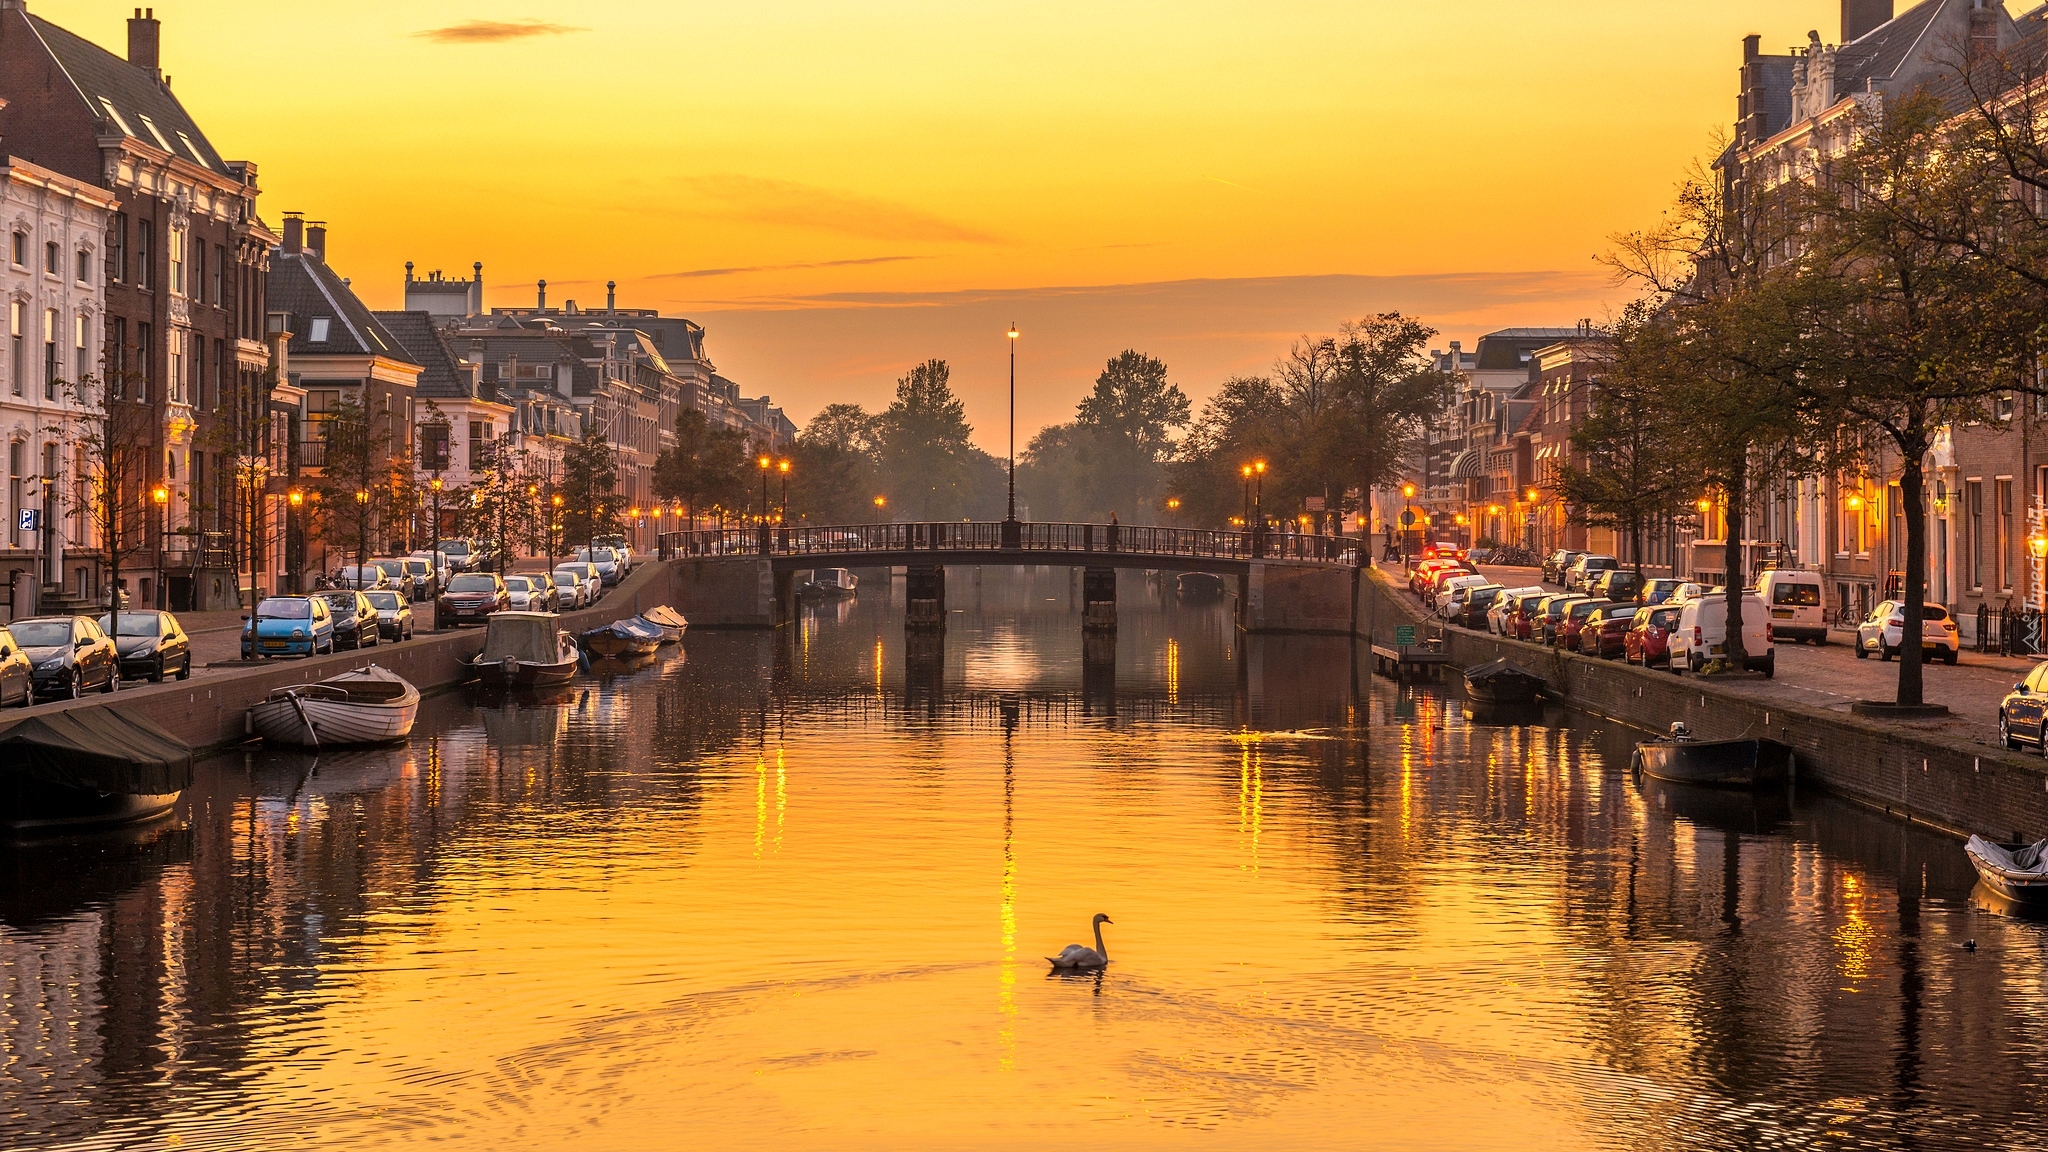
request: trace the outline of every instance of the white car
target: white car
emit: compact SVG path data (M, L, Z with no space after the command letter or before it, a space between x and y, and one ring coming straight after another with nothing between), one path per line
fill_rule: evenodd
M1452 609L1453 605L1462 602L1462 598L1456 595L1459 591L1493 583L1491 578L1476 574L1466 574L1446 579L1437 586L1433 608L1437 615L1442 616L1447 615Z
M595 565L580 561L566 561L556 566L555 577L559 581L561 572L566 569L577 574L586 588L588 604L594 604L603 598L605 590L601 575Z
M1487 631L1494 634L1502 634L1504 617L1508 610L1515 607L1521 596L1542 593L1547 590L1540 584L1509 589L1497 597L1487 616Z
M1688 670L1698 674L1708 662L1724 657L1727 651L1727 596L1712 594L1684 603L1678 623L1668 640L1672 671ZM1770 631L1769 614L1761 598L1746 590L1742 595L1742 640L1747 670L1763 672L1767 678L1774 677L1775 655Z
M593 602L592 588L583 574L572 568L565 566L555 569L552 575L565 607L573 610L585 607Z
M560 610L556 587L550 577L531 574L516 574L504 577L504 583L508 594L510 607L513 611L554 612Z
M1876 605L1870 615L1857 626L1857 658L1867 658L1874 652L1883 660L1890 660L1897 656L1903 639L1904 622L1904 606L1902 602L1886 600ZM1943 606L1929 603L1923 606L1922 648L1926 657L1938 656L1945 663L1952 666L1958 662L1960 651L1960 637L1955 621Z
M1592 582L1603 572L1620 568L1617 557L1597 554L1582 555L1567 571L1562 582L1568 591L1590 592Z
M433 595L438 596L440 590L445 587L455 570L453 563L446 553L429 550L411 552L409 558L424 560L429 564L432 579Z
M577 547L572 554L576 562L594 565L603 585L608 586L616 584L625 574L619 564L617 552L612 548L600 546L595 548Z

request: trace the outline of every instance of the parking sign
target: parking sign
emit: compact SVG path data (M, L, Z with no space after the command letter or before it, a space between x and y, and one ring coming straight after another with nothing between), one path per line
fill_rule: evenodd
M18 531L31 532L38 530L39 524L39 510L30 508L19 509L18 516Z

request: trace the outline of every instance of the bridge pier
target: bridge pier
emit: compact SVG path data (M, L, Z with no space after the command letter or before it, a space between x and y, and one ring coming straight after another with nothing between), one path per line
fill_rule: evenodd
M1083 620L1084 632L1101 632L1114 633L1117 628L1117 569L1109 567L1087 567L1083 573Z
M797 614L796 578L798 573L791 571L776 571L772 573L773 583L772 595L774 624L779 626L792 622Z
M906 567L906 594L905 625L906 631L942 631L946 628L945 567L937 565L911 565Z

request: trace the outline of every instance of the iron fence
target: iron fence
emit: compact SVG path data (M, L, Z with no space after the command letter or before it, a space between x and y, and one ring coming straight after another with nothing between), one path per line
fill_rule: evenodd
M731 528L722 530L662 532L657 539L658 555L665 559L689 556L749 555L852 557L867 553L972 552L1075 555L1122 554L1177 558L1240 560L1261 559L1354 566L1359 562L1359 542L1352 538L1290 533L1262 533L1108 524L1032 523L1019 525L1015 544L1006 546L1001 522L933 522L865 525Z

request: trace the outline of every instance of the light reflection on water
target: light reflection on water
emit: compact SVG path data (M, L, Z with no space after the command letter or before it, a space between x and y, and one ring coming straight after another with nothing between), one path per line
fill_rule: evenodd
M1065 572L1008 581L966 582L943 644L907 645L879 580L782 634L692 634L686 656L602 672L540 703L437 698L410 747L311 758L257 751L211 762L176 827L0 856L0 1146L196 1148L427 1141L458 1147L1034 1147L1076 1139L1107 1146L1354 1147L1881 1147L2014 1145L2042 1127L2047 937L2039 926L1979 910L1957 846L1845 807L1635 785L1624 773L1629 735L1588 723L1501 727L1468 718L1445 688L1363 683L1347 641L1234 635L1226 608L1164 609L1128 580L1115 643L1084 647ZM1040 957L1085 937L1091 913L1108 911L1112 968L1099 978L1047 979Z

